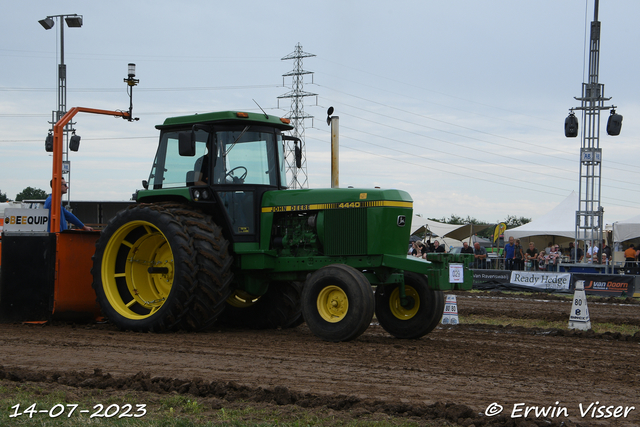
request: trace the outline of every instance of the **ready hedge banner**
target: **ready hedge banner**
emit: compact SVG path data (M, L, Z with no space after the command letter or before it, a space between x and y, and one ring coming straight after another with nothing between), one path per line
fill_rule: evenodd
M536 272L518 271L511 271L510 284L521 287L534 288L539 290L560 291L569 291L571 284L571 273Z
M589 295L612 296L633 296L635 291L634 280L635 276L629 275L612 275L594 274L574 273L572 279L572 285L578 280L584 280L585 284L584 285L585 293Z

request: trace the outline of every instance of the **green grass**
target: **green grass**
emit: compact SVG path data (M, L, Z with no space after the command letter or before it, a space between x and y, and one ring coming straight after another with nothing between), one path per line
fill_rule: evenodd
M189 395L161 395L145 392L96 390L41 383L18 383L0 379L0 426L14 426L71 427L82 426L137 427L246 426L279 427L328 426L362 427L431 426L426 421L363 411L333 411L325 407L313 409L308 409L293 405L278 406L274 404L249 402L229 402L214 398L199 398ZM121 411L112 418L90 418L96 404L102 404L105 409L110 405L116 405L120 408L127 404L133 405L132 414L136 413L136 404L146 404L146 414L139 418L117 418ZM35 403L35 409L59 410L64 406L64 412L54 419L47 413L34 413L31 418L25 410ZM70 408L67 404L78 405L74 413L69 417ZM10 417L16 413L16 404L22 416ZM89 410L89 414L80 414L81 409Z

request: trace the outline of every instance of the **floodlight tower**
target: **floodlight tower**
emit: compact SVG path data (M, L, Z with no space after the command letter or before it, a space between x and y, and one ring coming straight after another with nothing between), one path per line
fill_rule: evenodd
M53 137L52 132L53 126L65 115L66 111L67 86L66 79L66 65L64 61L64 24L62 21L63 17L67 25L71 28L80 28L83 24L83 16L75 14L58 15L48 16L44 19L38 21L46 31L50 29L55 25L54 19L58 20L60 29L60 61L57 74L58 78L57 105L57 109L52 112L51 128L45 142L46 151L53 143ZM70 184L70 163L68 159L69 143L69 132L76 132L73 128L74 123L69 122L64 129L64 137L65 143L63 147L63 173L68 174L66 181ZM70 199L70 190L67 193L67 204Z
M595 0L594 20L591 22L588 82L582 84L582 95L574 99L581 101L580 107L571 108L569 116L565 121L565 136L570 137L576 137L578 133L578 122L573 110L582 110L584 128L582 132L582 139L580 159L579 205L576 215L575 237L576 245L580 242L589 242L594 246L600 246L602 240L603 216L604 210L601 204L601 173L602 151L599 145L600 125L600 110L612 109L607 126L607 133L612 136L619 135L623 117L615 113L615 106L605 106L604 102L612 98L604 98L604 84L598 83L600 39L601 24L598 20L598 12L599 0Z
M298 42L294 52L280 59L283 60L294 60L294 66L292 71L283 75L283 86L284 84L284 77L292 76L292 91L278 97L278 99L287 98L291 98L291 106L289 116L293 129L294 137L299 138L300 144L301 159L300 168L297 167L295 153L298 141L290 140L286 141L287 146L285 152L286 167L291 177L289 187L294 189L299 188L309 188L307 170L305 136L305 130L304 119L314 117L304 113L303 97L314 96L318 94L303 91L303 76L306 74L314 74L303 69L303 58L317 56L313 54L302 52L302 46Z

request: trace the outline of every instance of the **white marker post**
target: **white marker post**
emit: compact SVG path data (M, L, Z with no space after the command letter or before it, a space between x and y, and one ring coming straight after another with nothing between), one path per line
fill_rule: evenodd
M575 283L574 299L573 299L569 322L569 329L587 330L591 329L591 325L588 307L587 306L587 301L584 289L584 280L580 280Z
M449 324L454 325L459 323L456 295L446 295L445 307L444 309L443 316L441 322L443 324Z

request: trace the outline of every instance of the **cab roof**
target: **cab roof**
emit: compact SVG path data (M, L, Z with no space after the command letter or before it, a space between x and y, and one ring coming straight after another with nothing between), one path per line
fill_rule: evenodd
M184 116L173 117L165 119L164 123L160 125L156 125L156 129L164 129L174 127L182 127L186 125L201 124L248 124L272 126L284 130L289 130L294 128L289 123L289 119L283 118L273 115L269 115L262 113L254 113L235 111L223 111L221 112L214 112Z

